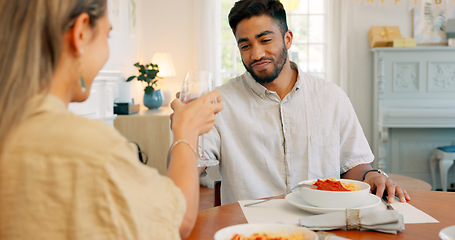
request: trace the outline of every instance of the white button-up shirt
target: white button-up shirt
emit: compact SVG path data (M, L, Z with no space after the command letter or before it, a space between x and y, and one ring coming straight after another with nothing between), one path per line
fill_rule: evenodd
M224 110L218 114L214 128L205 136L204 147L208 155L220 159L220 174L222 178L221 193L222 204L232 203L241 200L268 197L282 194L303 180L332 177L339 178L341 174L360 164L372 162L374 158L350 101L344 92L335 84L303 73L299 68L298 78L292 90L281 100L276 92L270 91L254 80L251 75L247 72L218 88L222 95Z

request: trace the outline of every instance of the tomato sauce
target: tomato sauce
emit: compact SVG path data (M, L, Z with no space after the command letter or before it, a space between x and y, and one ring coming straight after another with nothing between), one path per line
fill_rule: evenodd
M330 179L323 180L319 179L312 185L314 185L318 187L317 190L336 191L352 191L344 187L340 181L334 181Z
M273 233L254 233L249 236L250 237L239 234L235 234L230 240L305 240L305 239L304 235L296 233L287 236L283 234Z

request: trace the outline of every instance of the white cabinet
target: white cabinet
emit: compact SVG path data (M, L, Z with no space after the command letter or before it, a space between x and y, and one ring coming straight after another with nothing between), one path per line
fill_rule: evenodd
M100 120L105 121L108 125L113 126L113 122L116 116L113 112L113 107L115 99L116 94L120 82L123 78L121 72L113 71L101 71L95 78L91 88L90 96L87 100L81 103L69 103L69 110L79 115L92 119L96 119Z
M430 47L402 48L374 48L374 74L373 109L374 129L373 148L378 166L392 172L419 178L431 183L429 168L429 158L434 147L447 145L455 143L455 48L438 46Z

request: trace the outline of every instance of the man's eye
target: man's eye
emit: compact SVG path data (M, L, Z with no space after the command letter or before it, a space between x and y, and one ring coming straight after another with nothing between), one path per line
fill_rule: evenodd
M239 47L241 48L239 49L243 50L247 50L248 49L250 45L243 45Z
M265 42L269 42L273 39L263 39L262 42L267 43Z

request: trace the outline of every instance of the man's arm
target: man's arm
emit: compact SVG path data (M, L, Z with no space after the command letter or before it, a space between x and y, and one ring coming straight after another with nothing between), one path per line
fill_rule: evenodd
M369 164L360 164L352 168L348 171L342 175L342 178L349 179L357 180L359 181L363 181L363 174L368 170L372 169L371 165Z
M352 168L341 176L342 178L346 179L350 179L367 182L371 187L371 192L382 198L384 191L387 191L388 198L389 202L394 202L395 195L399 198L401 202L405 202L411 199L405 189L399 186L385 175L380 173L377 171L366 171L373 169L370 164L361 164Z

